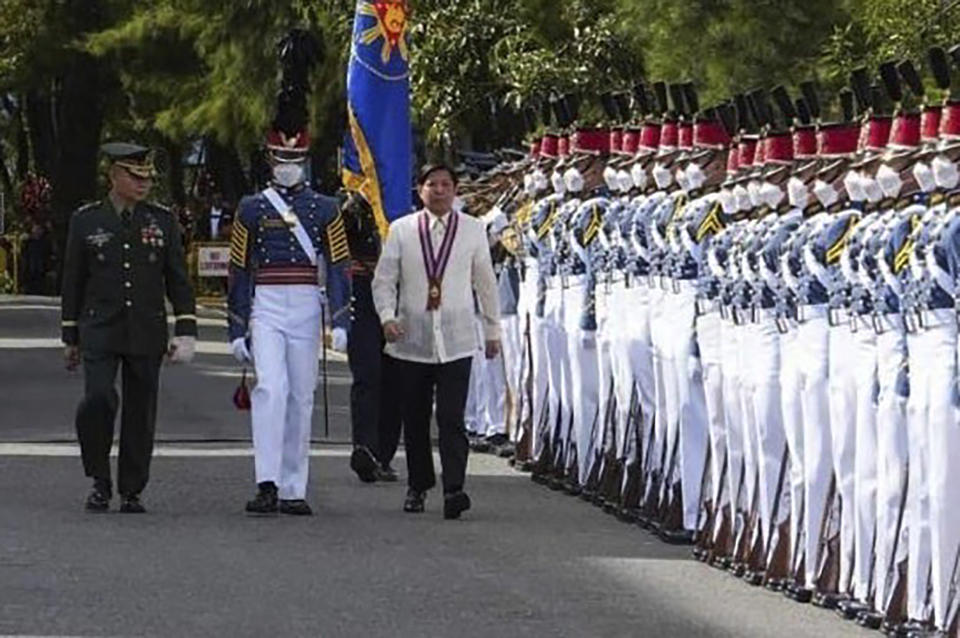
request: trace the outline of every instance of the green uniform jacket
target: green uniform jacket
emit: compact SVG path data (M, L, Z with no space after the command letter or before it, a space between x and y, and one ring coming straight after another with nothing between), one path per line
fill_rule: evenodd
M166 349L169 336L164 297L169 298L175 314L175 334L195 336L197 332L194 295L189 282L179 228L174 217L168 210L150 203L137 203L127 225L107 199L81 208L74 213L69 229L64 265L62 299L62 341L68 345L76 345L86 352L107 352L135 355L158 355Z

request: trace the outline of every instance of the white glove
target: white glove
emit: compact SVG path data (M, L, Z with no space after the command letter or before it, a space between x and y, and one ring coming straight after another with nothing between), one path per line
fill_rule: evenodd
M334 327L331 332L331 348L335 351L343 353L346 352L348 340L346 329L339 327Z
M170 363L190 363L194 357L196 340L194 336L175 336L171 339L168 356Z
M232 354L239 363L246 363L252 361L252 356L246 344L246 339L242 337L233 340L230 345Z

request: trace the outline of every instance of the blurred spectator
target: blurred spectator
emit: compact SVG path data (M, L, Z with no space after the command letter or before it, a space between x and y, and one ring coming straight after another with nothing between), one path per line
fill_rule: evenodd
M23 289L26 294L35 295L41 295L46 294L46 284L47 274L49 270L52 246L48 233L41 224L34 222L31 227L31 231L23 246Z

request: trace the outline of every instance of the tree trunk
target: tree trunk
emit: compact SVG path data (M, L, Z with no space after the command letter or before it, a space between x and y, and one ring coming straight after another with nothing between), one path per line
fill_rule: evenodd
M25 101L26 111L26 117L30 144L32 148L33 168L36 173L49 178L53 173L56 160L56 145L55 138L56 128L50 91L34 89L27 92Z
M71 213L80 205L97 197L97 186L98 151L104 116L103 86L106 74L103 62L88 55L77 53L73 61L64 69L58 99L58 109L57 146L59 151L52 178L52 203L56 254L61 256Z
M164 139L161 145L167 155L167 185L172 202L179 207L183 207L186 202L186 192L184 182L185 178L183 164L183 157L184 149L182 145L169 139Z

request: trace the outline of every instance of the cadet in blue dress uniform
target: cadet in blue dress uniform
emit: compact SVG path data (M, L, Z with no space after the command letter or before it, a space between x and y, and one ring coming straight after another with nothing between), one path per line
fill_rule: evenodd
M349 293L344 267L349 257L347 237L337 200L314 192L306 181L309 138L306 128L306 68L285 68L276 117L266 144L272 172L270 187L240 201L232 235L229 292L229 337L234 355L241 362L253 361L258 382L251 395L252 423L257 494L246 506L247 513L309 515L313 512L305 500L314 397L317 381L324 304L329 296L333 328L332 340L336 349L346 349ZM296 48L297 39L287 43Z

